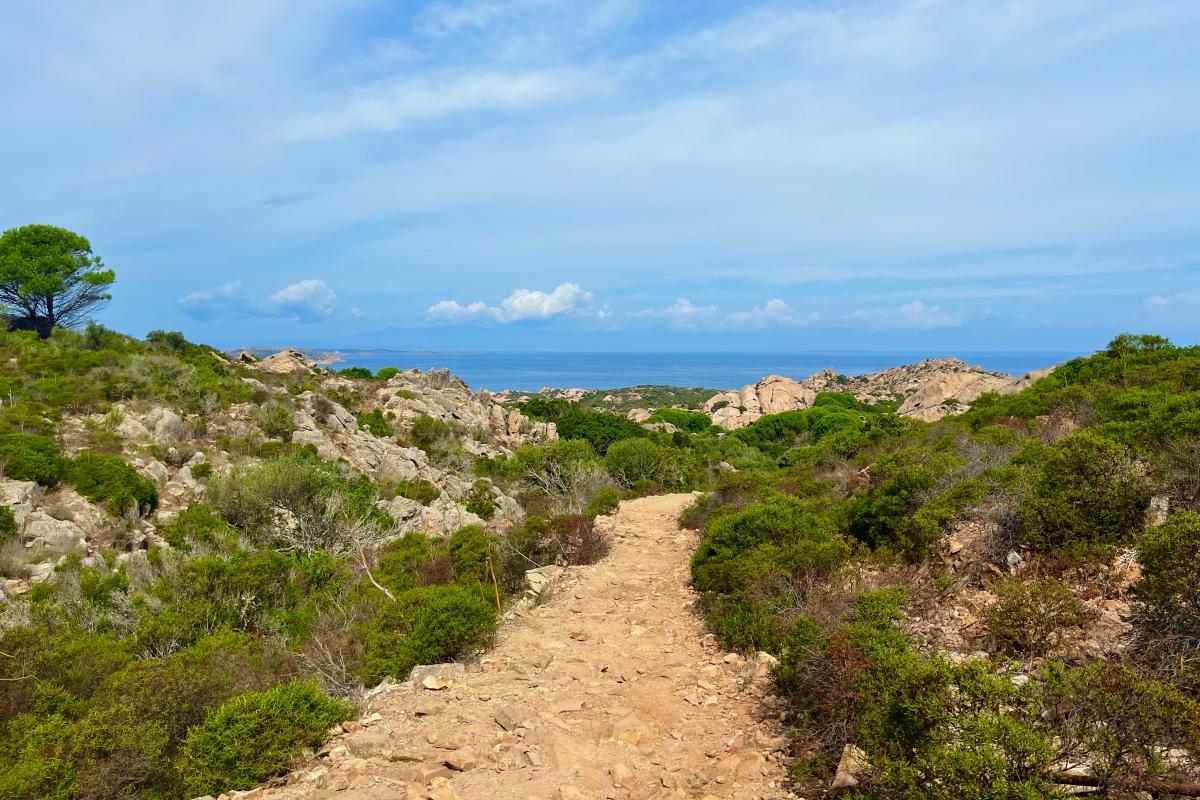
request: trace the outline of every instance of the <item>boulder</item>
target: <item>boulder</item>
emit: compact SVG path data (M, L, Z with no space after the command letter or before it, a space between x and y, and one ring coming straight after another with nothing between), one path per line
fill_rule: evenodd
M74 552L87 553L86 533L72 521L56 519L43 511L37 510L29 514L26 520L23 537L30 548L44 547L59 553Z
M157 442L168 444L178 442L189 438L190 432L184 420L172 410L161 407L155 407L143 417L143 424Z
M830 788L836 791L856 788L869 772L870 768L866 753L860 748L855 745L847 743L844 747L843 752Z

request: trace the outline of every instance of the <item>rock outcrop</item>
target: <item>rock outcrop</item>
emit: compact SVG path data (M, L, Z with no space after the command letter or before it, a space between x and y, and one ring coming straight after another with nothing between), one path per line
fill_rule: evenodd
M959 359L933 359L861 376L840 375L827 368L799 382L776 374L771 375L738 391L721 392L709 399L703 407L717 425L728 430L744 427L765 415L808 408L820 392L851 392L860 402L902 401L897 413L903 416L930 421L965 410L984 393L1010 394L1019 391L1050 372L1053 367L1032 372L1018 378L967 364Z

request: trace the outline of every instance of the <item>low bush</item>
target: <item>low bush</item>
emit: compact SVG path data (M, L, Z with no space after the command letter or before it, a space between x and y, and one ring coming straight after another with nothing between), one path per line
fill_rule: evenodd
M489 520L494 517L497 507L491 489L491 483L486 480L478 480L473 485L471 490L464 499L464 505L467 511L475 514L482 519Z
M619 506L621 499L621 494L614 487L601 487L593 496L584 508L583 515L592 518L609 515L615 512Z
M379 409L372 409L371 411L357 413L356 417L361 427L378 437L385 438L394 435L394 430L388 417Z
M373 377L373 373L367 368L359 366L354 366L341 369L337 372L337 376L352 379L369 379Z
M386 381L399 374L400 370L395 367L382 367L375 373L374 378L381 381Z
M685 482L686 470L680 450L661 446L648 439L640 438L629 438L612 443L604 457L604 464L609 473L620 485L629 488L643 481L667 488L677 488Z
M62 457L53 438L48 436L30 435L15 433L0 434L0 474L15 480L34 481L44 486L54 486L63 478L69 462Z
M703 433L714 427L709 416L703 413L674 408L662 408L655 411L649 418L648 422L666 422L681 430L693 433Z
M137 471L119 456L85 451L72 462L69 469L69 479L79 493L92 502L105 504L106 508L115 515L121 515L134 508L139 514L145 514L157 507L158 503L157 489L153 483L140 476Z
M1112 544L1127 540L1141 529L1150 497L1146 483L1125 446L1093 431L1082 431L1063 438L1051 446L1033 450L1022 459L1034 470L1031 489L1021 505L1021 539L1032 548L1043 553L1074 544Z
M553 546L557 554L556 561L566 565L583 565L596 563L609 553L611 545L608 535L596 527L593 518L580 514L554 517L549 521L548 529Z
M1077 632L1087 623L1088 615L1085 605L1067 586L1055 580L1037 580L1027 583L1017 579L1008 579L997 584L995 588L999 601L987 609L984 617L985 627L993 643L1001 650L1016 655L1045 655L1056 650L1063 640L1073 632Z
M331 726L355 715L354 706L329 698L313 683L293 682L259 692L245 692L227 701L209 715L204 722L189 732L182 748L181 765L187 796L215 795L232 790L252 788L271 776L283 772L293 765L302 748L315 747L324 740Z
M1200 583L1196 569L1200 562L1200 513L1180 512L1170 516L1167 521L1146 531L1137 547L1137 559L1141 567L1141 575L1133 590L1139 601L1139 614L1142 621L1157 629L1181 635L1195 643L1200 643Z
M398 482L395 486L396 495L415 501L427 506L440 497L442 493L435 484L423 479L413 479Z
M281 403L271 402L261 407L256 417L259 426L267 436L275 438L285 442L289 441L296 428L291 409Z
M415 665L452 661L477 650L489 643L496 629L498 615L492 595L492 588L476 582L461 583L415 588L396 596L395 602L382 601L378 606L376 616L361 630L365 650L363 659L357 670L361 678L369 683L376 683L388 676L404 680Z
M19 532L19 526L12 510L6 506L0 506L0 545L16 538Z
M428 452L443 446L446 440L452 440L455 436L450 424L426 415L420 415L413 421L411 433L411 440L418 447Z
M746 590L780 576L792 578L803 576L811 578L829 575L848 556L849 548L837 535L834 526L822 516L814 512L803 499L783 495L776 495L731 514L716 516L709 521L690 563L695 586L701 592L710 591L724 594Z

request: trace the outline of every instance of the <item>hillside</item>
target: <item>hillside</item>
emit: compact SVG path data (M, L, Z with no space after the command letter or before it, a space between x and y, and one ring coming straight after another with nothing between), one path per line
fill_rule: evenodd
M763 415L729 432L702 412L664 406L614 414L559 396L491 397L443 371L327 369L297 351L234 358L159 331L140 342L90 324L82 331L0 333L3 594L0 615L0 798L177 798L249 789L278 776L300 796L364 782L415 797L484 797L499 769L514 797L530 786L566 797L642 797L654 781L663 796L818 796L836 785L870 798L1059 798L1065 784L1152 788L1197 780L1196 559L1200 549L1200 352L1153 337L1119 337L1105 350L1020 386L939 360L791 399L805 406ZM609 758L602 721L660 690L674 692L691 733L649 712L619 776L598 765ZM417 761L387 756L429 704L457 697L458 714L436 718ZM735 715L759 733L719 740L694 759L670 749L677 736L715 736ZM458 661L468 670L448 695L417 666ZM561 761L540 732L556 729L580 745L587 759ZM678 573L689 556L692 587L712 639L703 637ZM497 697L531 724L498 724ZM581 714L538 707L582 695ZM677 533L662 508L681 509L697 491ZM939 408L934 423L904 407ZM1135 719L1118 714L1121 703L1142 709Z

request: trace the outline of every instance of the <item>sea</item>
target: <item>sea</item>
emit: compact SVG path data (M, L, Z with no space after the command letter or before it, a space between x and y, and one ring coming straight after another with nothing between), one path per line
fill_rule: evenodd
M648 384L719 389L739 388L772 373L799 380L828 367L847 376L870 373L934 357L956 357L989 370L1017 375L1066 361L1082 354L1070 352L1035 352L1013 351L917 353L913 352L845 353L747 353L513 352L491 351L465 352L427 352L378 349L374 350L336 350L342 360L330 365L334 370L357 365L374 371L384 367L429 369L444 368L464 379L472 389L536 391L544 387L609 389Z

